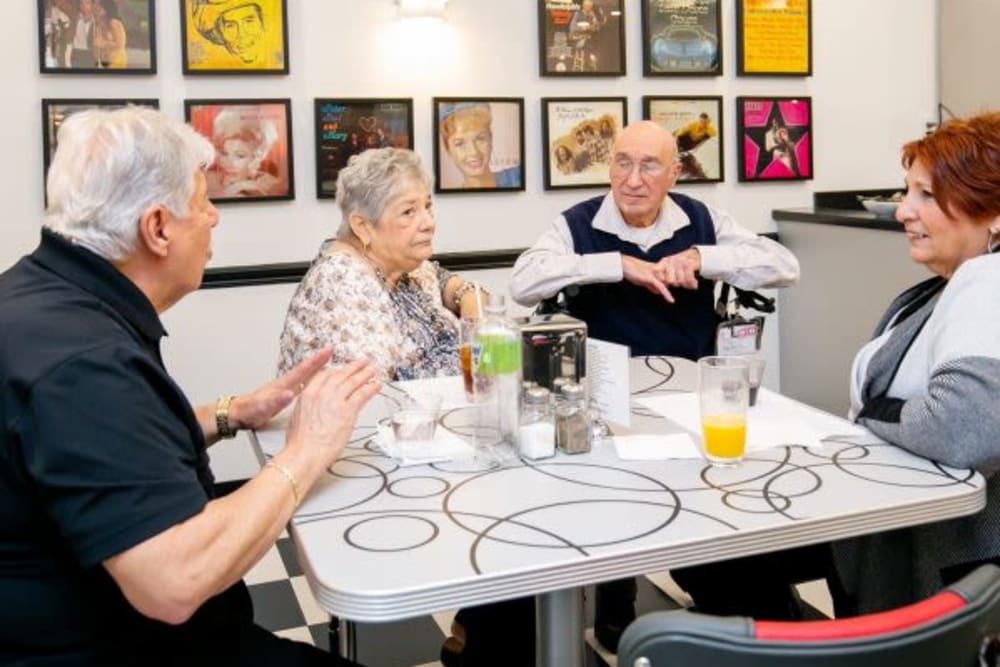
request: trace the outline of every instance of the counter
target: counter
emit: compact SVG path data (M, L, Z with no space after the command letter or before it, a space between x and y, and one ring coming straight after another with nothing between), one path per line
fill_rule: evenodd
M835 414L845 415L849 405L848 383L850 367L856 352L870 338L873 328L893 298L906 288L930 276L927 269L909 260L906 238L901 226L893 220L878 218L867 211L810 207L772 211L780 239L800 260L802 278L796 287L779 290L780 384L782 393Z

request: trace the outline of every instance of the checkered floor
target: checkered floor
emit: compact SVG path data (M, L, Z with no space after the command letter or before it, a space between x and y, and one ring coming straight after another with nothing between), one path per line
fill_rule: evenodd
M310 643L329 651L329 615L318 606L298 563L293 542L284 535L276 544L245 577L254 603L256 623L281 636ZM392 623L380 624L358 624L356 634L359 661L367 667L442 667L438 659L441 645L449 631L454 611ZM636 608L639 615L653 610L674 608L686 597L665 573L640 577ZM801 597L828 615L832 615L832 607L824 584L812 583L799 586ZM605 651L593 640L592 631L587 630L587 640L593 650L587 657L588 667L616 666L615 657ZM593 619L591 604L593 596L588 594L586 618Z
M294 546L290 538L283 536L276 544L245 577L254 602L255 618L257 623L281 636L310 643L329 651L329 615L318 606L298 563ZM438 660L441 645L450 628L454 610L424 617L386 624L357 624L358 661L368 667L442 667ZM639 613L678 606L660 589L670 590L670 579L653 576L640 579L637 606ZM588 656L588 667L602 667L606 664L615 665L614 656L605 651L592 639L592 632L588 630L588 641L596 651ZM592 609L587 610L587 618L592 618ZM683 595L674 589L671 593Z

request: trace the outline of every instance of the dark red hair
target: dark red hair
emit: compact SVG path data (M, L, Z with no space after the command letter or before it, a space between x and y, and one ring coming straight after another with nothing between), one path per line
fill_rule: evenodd
M921 139L904 144L902 151L902 164L906 168L919 161L929 173L935 199L946 215L954 219L956 211L980 222L1000 216L1000 112L990 112L964 119L953 119L945 122L938 129Z

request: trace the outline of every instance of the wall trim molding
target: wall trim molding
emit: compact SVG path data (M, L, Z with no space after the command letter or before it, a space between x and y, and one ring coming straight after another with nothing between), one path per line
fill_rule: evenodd
M250 265L241 265L206 269L200 289L212 289L294 283L300 282L310 266L310 262L281 263ZM502 250L444 253L434 255L432 259L439 262L441 266L451 271L462 271L511 268L519 255L527 248L501 249Z

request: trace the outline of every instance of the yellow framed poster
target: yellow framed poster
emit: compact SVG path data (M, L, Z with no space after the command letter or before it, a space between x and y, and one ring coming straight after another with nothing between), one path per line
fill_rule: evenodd
M773 76L810 76L812 71L811 34L811 0L737 0L737 69L740 76L768 75Z
M284 0L180 0L182 28L183 73L188 74L289 74L288 51L287 8Z

